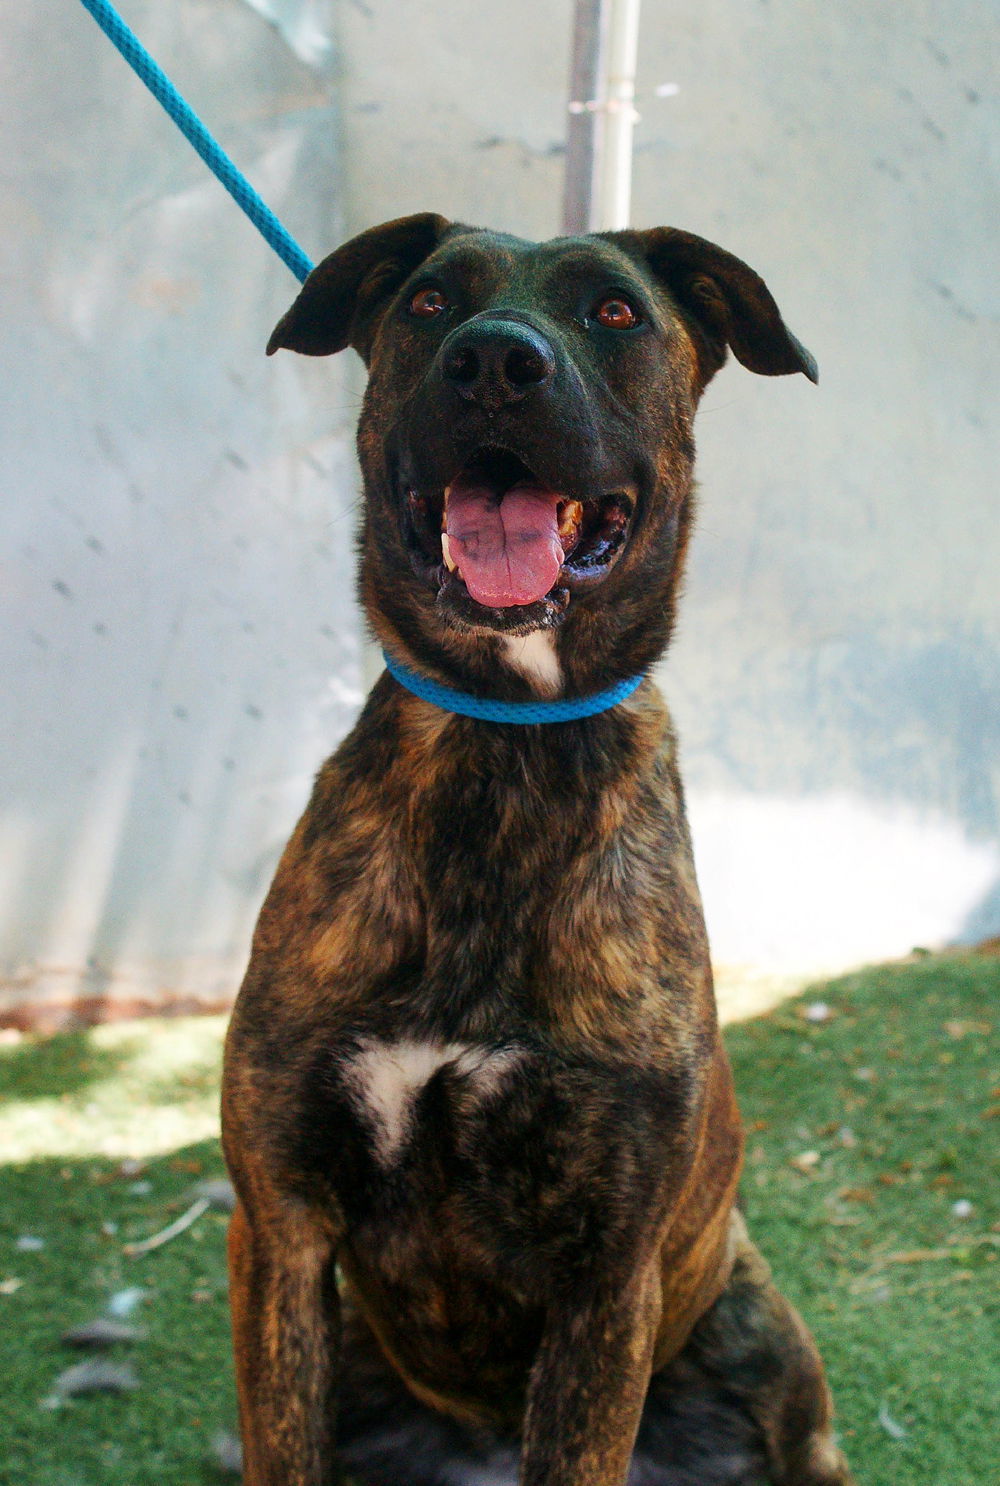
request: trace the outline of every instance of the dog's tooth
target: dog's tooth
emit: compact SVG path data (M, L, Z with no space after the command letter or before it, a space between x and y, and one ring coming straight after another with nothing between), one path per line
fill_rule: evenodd
M453 559L450 552L450 546L449 537L447 531L443 531L441 535L441 543L444 560L450 572L458 572L458 566Z
M574 500L570 500L563 503L558 526L558 534L562 537L575 534L582 521L583 513L583 507L581 502Z

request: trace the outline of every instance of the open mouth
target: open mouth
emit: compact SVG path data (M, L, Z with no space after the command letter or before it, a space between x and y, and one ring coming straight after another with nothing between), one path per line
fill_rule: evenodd
M579 500L539 479L520 458L505 450L486 448L477 451L440 493L427 493L411 487L405 490L406 540L415 571L446 594L492 610L520 609L543 602L562 610L568 602L570 591L597 583L607 575L625 546L634 507L630 494L620 491Z

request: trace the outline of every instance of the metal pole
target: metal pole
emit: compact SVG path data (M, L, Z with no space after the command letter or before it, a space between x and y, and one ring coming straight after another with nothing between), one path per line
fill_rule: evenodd
M637 55L640 0L576 0L573 42L562 231L572 234L627 226L630 206L632 139L635 120L634 87Z
M569 114L564 184L562 230L567 235L584 234L592 229L592 210L596 169L603 139L605 115L600 105L604 45L610 0L576 0L570 81Z
M630 212L634 123L638 117L634 105L639 23L640 0L610 0L605 87L604 91L606 118L603 144L596 177L594 210L595 228L609 230L628 227Z

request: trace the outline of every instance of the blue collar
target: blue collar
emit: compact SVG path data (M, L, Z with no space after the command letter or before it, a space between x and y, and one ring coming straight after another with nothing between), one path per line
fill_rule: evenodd
M508 702L495 699L483 699L444 686L407 668L383 650L383 656L388 670L399 683L413 694L445 710L480 720L505 723L530 724L570 721L594 715L610 709L630 696L644 679L642 675L628 678L599 693L577 698L534 702Z

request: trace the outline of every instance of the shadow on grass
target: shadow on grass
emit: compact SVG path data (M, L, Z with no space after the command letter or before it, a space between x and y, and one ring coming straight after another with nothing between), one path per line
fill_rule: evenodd
M29 1037L12 1046L0 1047L0 1101L49 1097L54 1093L71 1094L80 1092L93 1083L107 1079L118 1072L131 1055L127 1046L102 1047L95 1044L90 1027L47 1037Z

